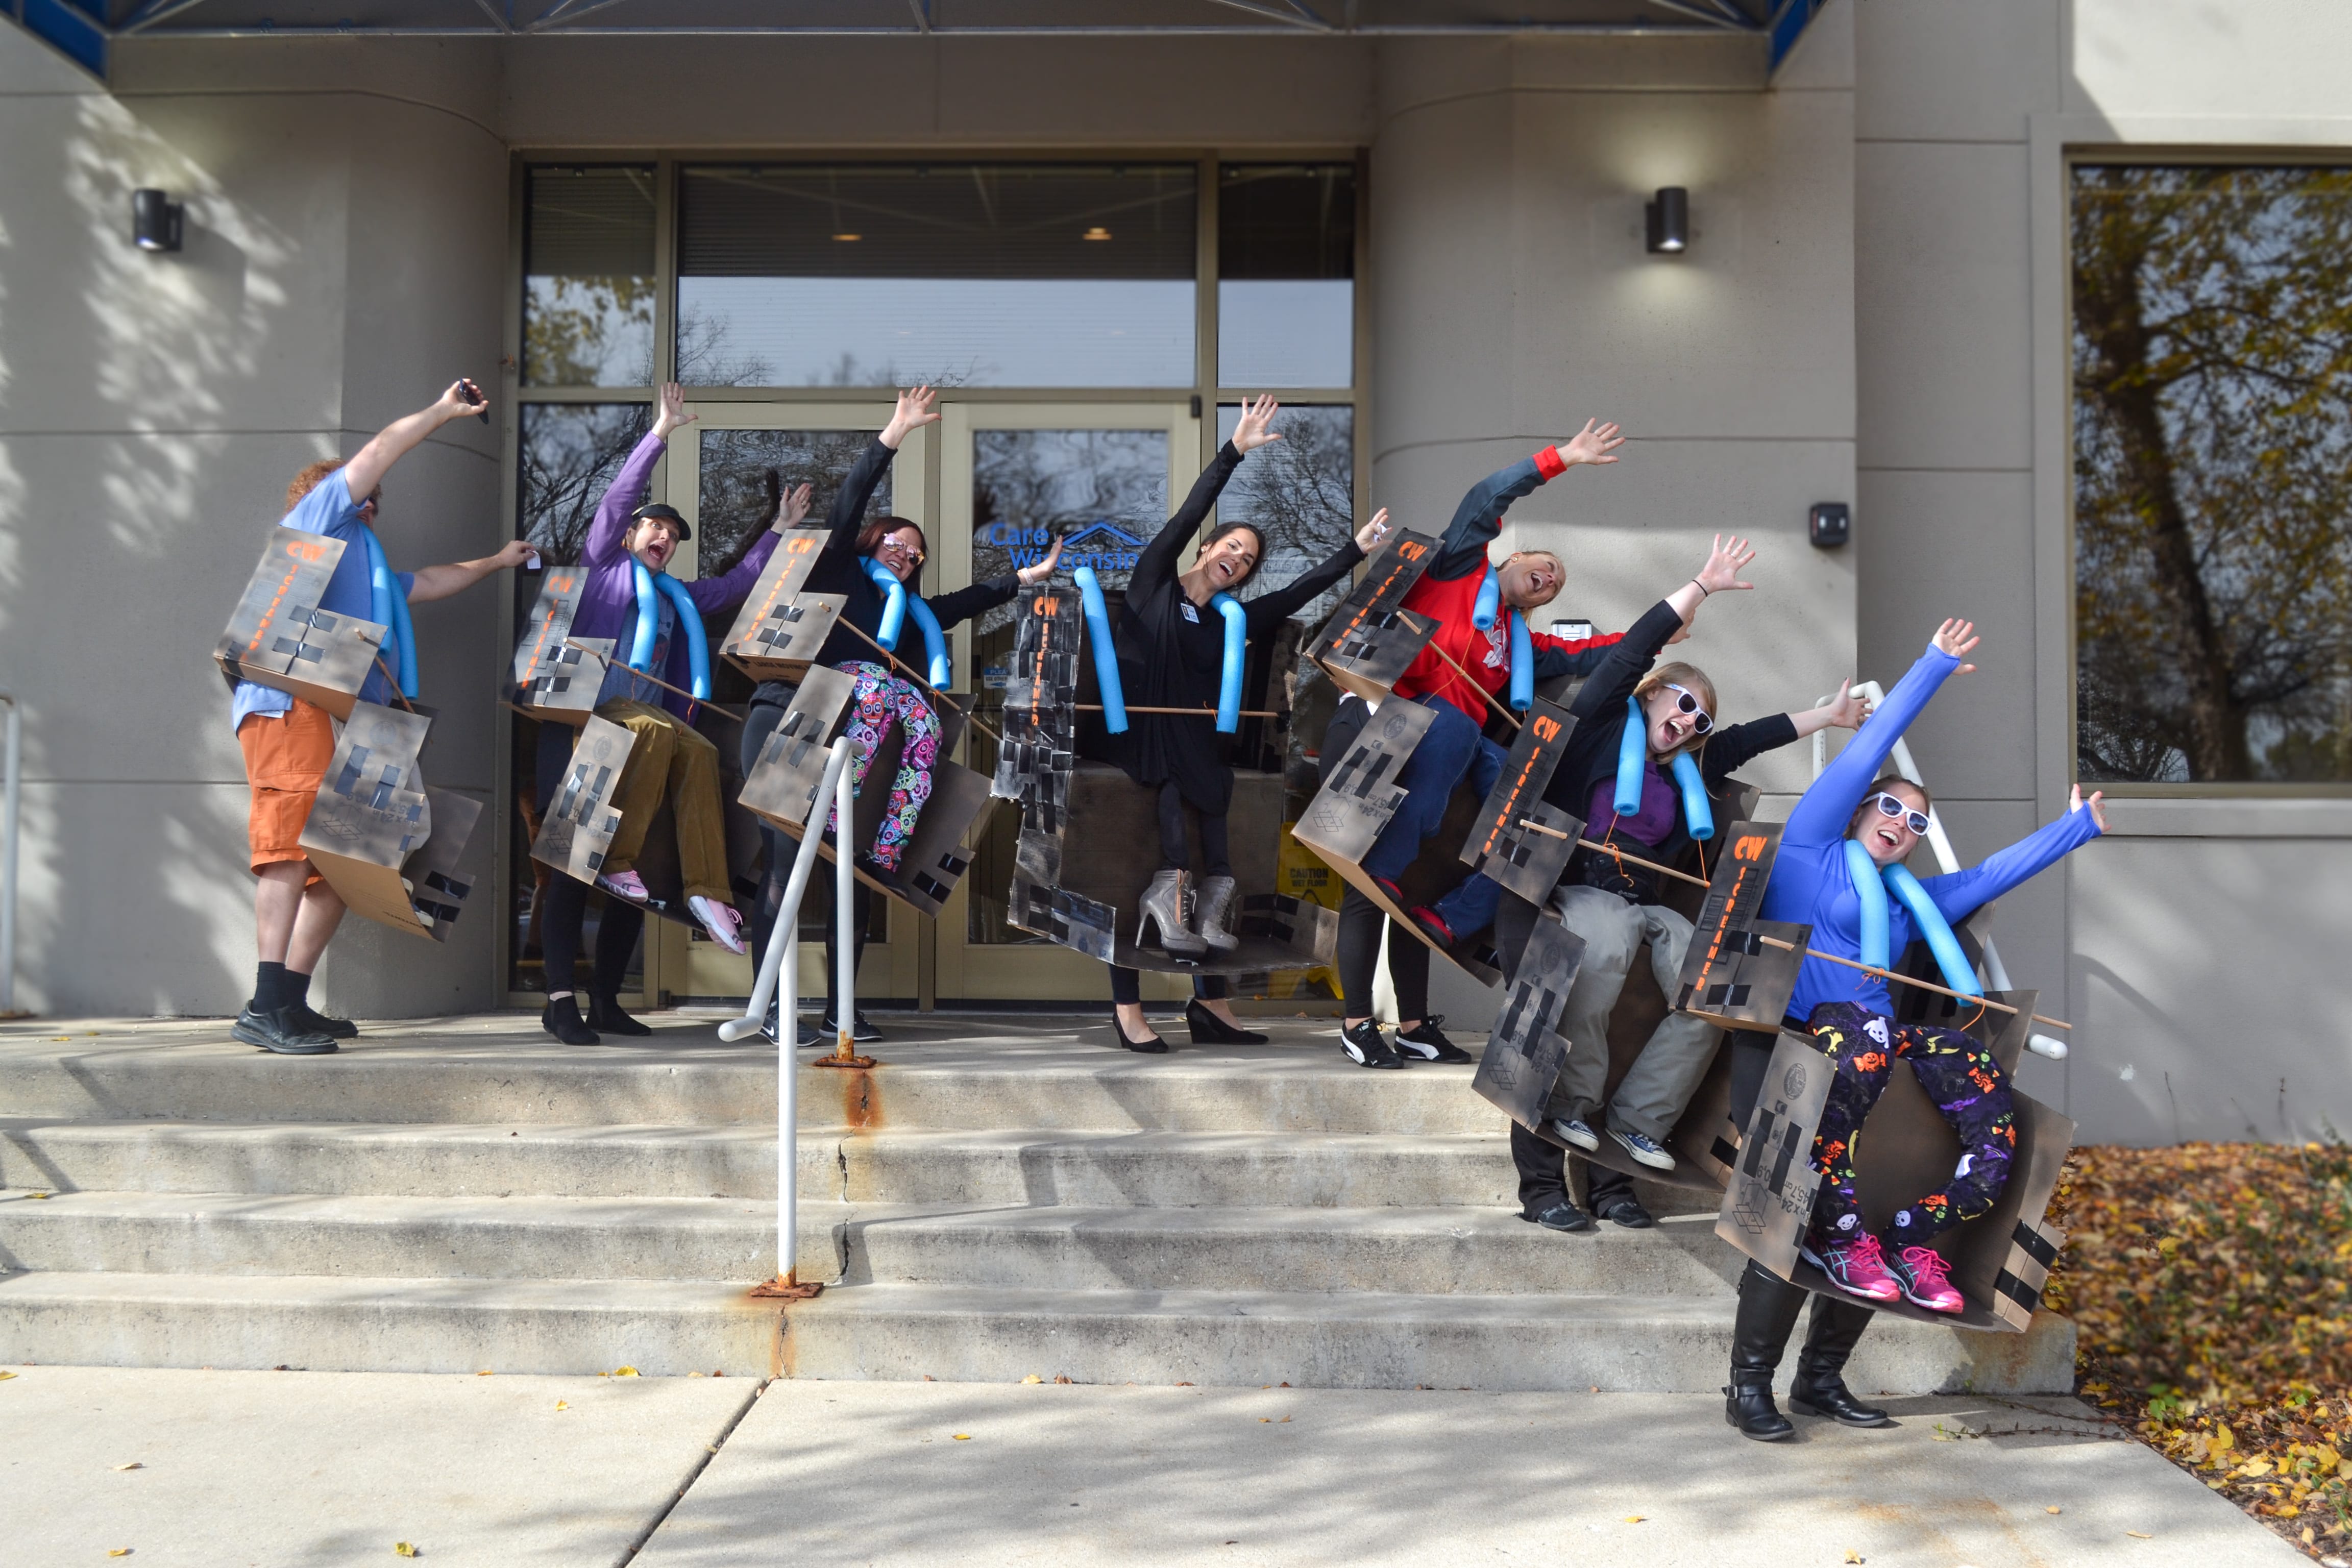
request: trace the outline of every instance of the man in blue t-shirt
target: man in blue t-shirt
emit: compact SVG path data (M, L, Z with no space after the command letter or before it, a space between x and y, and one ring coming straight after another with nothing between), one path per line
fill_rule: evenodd
M273 689L246 680L234 690L231 716L250 784L249 863L258 880L255 900L259 962L254 995L232 1027L235 1038L278 1054L325 1054L358 1031L350 1022L318 1015L306 1001L310 976L341 918L345 905L309 863L299 841L337 742L327 710ZM349 461L325 460L307 466L289 485L280 525L337 538L346 547L321 601L320 608L363 620L373 619L366 536L376 516L381 479L393 464L444 424L480 413L485 405L472 382L460 380L429 407L385 426ZM493 556L396 574L396 586L412 605L450 596L500 569L521 564L530 551L517 540ZM371 675L359 694L362 701L390 702L391 682L380 672Z

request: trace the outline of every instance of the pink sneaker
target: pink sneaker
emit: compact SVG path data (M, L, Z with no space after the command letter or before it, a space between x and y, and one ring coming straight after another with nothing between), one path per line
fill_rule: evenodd
M1822 1243L1817 1250L1810 1239L1801 1250L1804 1258L1821 1269L1843 1291L1866 1300L1892 1301L1903 1295L1903 1287L1885 1267L1880 1242L1867 1234L1850 1241Z
M634 904L644 904L649 900L649 891L636 872L632 868L613 874L598 876L597 885L605 890Z
M1897 1280L1904 1296L1919 1306L1937 1312L1958 1313L1964 1310L1965 1299L1948 1281L1948 1261L1929 1247L1903 1247L1892 1266L1893 1277Z
M689 910L703 926L713 940L731 953L740 955L747 952L746 946L740 935L741 917L732 907L700 896L692 896L688 900Z

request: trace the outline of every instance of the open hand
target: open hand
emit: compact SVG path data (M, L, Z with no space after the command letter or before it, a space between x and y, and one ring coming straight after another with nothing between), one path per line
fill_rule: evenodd
M1854 692L1851 679L1842 686L1836 700L1825 707L1829 725L1849 730L1857 729L1873 712L1873 705L1868 699Z
M1601 424L1589 419L1582 430L1569 441L1557 444L1555 448L1563 463L1569 466L1582 464L1609 465L1619 460L1612 453L1625 440L1615 423Z
M1039 562L1016 571L1016 578L1023 586L1032 586L1052 575L1056 567L1064 544L1064 537L1058 534L1054 537L1049 551Z
M1932 647L1950 658L1962 658L1975 647L1979 640L1972 622L1957 619L1946 619L1931 640ZM1972 663L1962 663L1956 674L1972 673L1976 668Z
M1756 552L1743 537L1717 535L1709 558L1694 580L1710 595L1727 589L1752 590L1753 584L1740 577L1739 573L1755 559Z
M1369 555L1378 548L1390 531L1389 510L1383 507L1355 534L1355 542L1360 551Z
M1245 397L1241 406L1241 417L1231 441L1236 450L1244 455L1272 441L1281 439L1280 434L1270 429L1270 422L1280 406L1271 395L1264 395L1254 402Z
M779 532L797 527L810 515L813 502L813 484L804 483L782 492L773 526Z
M2073 787L2068 808L2070 815L2087 806L2097 827L2104 835L2107 826L2104 816L2104 792L2095 791L2085 800L2079 783Z
M652 430L658 438L665 439L678 427L696 421L698 415L687 409L685 391L680 383L664 383L659 390L657 414Z
M941 416L937 408L938 390L928 384L920 384L898 395L893 416L878 438L885 447L896 450L912 430L939 421Z

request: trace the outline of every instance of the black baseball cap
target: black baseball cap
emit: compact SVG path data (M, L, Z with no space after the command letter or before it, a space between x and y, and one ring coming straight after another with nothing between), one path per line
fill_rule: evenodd
M633 519L640 521L653 519L667 520L676 524L677 535L681 541L690 540L691 534L688 522L676 509L665 503L651 503L636 510L633 514Z

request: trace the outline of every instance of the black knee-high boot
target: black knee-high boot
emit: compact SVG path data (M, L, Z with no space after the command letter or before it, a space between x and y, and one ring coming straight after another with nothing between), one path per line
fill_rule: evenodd
M1816 1294L1811 1310L1808 1339L1800 1352L1790 1397L1790 1408L1801 1413L1829 1417L1850 1426L1874 1427L1892 1424L1887 1411L1860 1403L1843 1381L1842 1371L1855 1344L1875 1314L1872 1308Z
M1776 1408L1771 1382L1807 1292L1781 1279L1751 1261L1740 1280L1726 1406L1727 1421L1747 1436L1759 1440L1780 1440L1793 1435L1793 1425Z

